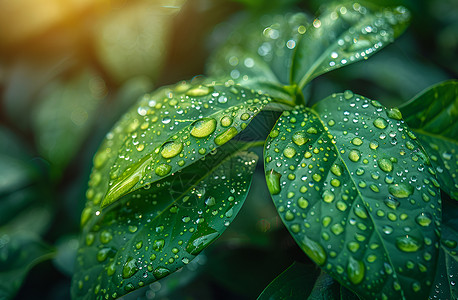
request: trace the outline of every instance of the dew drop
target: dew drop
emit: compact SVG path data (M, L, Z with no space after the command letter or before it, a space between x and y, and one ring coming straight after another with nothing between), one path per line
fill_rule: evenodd
M191 135L197 138L203 138L208 136L215 131L217 123L215 119L211 118L204 118L196 121L195 121L191 124L192 128L190 132Z
M175 157L177 155L181 152L183 148L183 144L181 142L173 141L168 141L162 145L161 152L162 157L166 159Z
M225 117L222 117L220 121L222 126L224 127L228 127L233 123L233 119L232 118L228 116L223 116Z
M392 162L389 159L383 158L377 161L380 169L385 172L391 172L393 170L393 166Z
M194 97L206 96L207 95L211 93L213 89L209 87L203 86L198 86L200 87L193 88L187 91L186 94L187 96Z
M351 161L355 162L359 161L359 160L361 156L361 154L359 150L354 149L350 151L348 156Z
M431 217L429 213L427 213L421 212L416 218L416 222L421 226L425 227L429 226L432 221Z
M296 154L296 150L294 148L290 147L286 147L283 152L283 155L288 158L292 158Z
M389 117L396 120L402 120L402 115L401 111L397 108L392 108L388 110L387 109L387 113L388 117Z
M138 267L136 265L136 259L134 258L129 258L126 262L123 267L122 273L122 277L126 279L131 277L138 271Z
M292 140L296 145L301 146L308 142L309 140L306 135L306 132L304 131L298 131L292 136Z
M310 239L306 236L305 235L302 239L301 243L301 247L306 254L314 261L320 266L324 264L326 260L326 254L322 246L316 242Z
M404 252L415 252L419 250L422 246L422 242L419 240L409 235L405 235L407 236L398 237L396 240L396 245L398 249Z
M167 268L161 267L157 267L153 272L153 274L156 279L160 279L170 274L171 272Z
M218 135L215 139L215 144L219 146L224 144L233 138L238 132L236 128L234 127L230 127L225 131Z
M160 165L156 167L155 172L157 175L162 177L165 176L171 172L172 167L170 165L166 164L160 164Z
M378 117L380 118L378 118L373 121L373 125L378 128L381 129L385 129L387 127L387 123L385 119Z
M274 195L279 194L281 190L280 184L280 180L281 174L272 169L272 170L266 172L266 180L268 188L271 194Z
M193 233L186 247L186 251L190 254L193 255L197 255L211 243L219 236L219 233L214 229L210 227L207 227L203 229L199 229Z
M414 190L414 188L412 185L405 183L401 183L397 184L391 184L389 187L389 193L395 197L400 198L406 198L413 194Z
M351 256L350 255L349 260L347 267L347 273L350 281L355 285L360 283L363 281L365 273L365 267L363 262L355 259Z

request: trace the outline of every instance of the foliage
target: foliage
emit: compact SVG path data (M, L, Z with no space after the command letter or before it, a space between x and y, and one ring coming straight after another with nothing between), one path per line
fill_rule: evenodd
M431 58L439 67L416 60L417 31L423 28L417 18L430 9L405 1L318 2L238 0L204 5L182 1L140 1L70 5L54 18L29 22L31 11L18 9L28 1L22 0L9 8L25 25L0 36L1 53L14 57L11 64L1 61L7 71L0 79L3 88L0 136L0 279L0 298L59 298L88 299L219 298L300 299L397 299L456 298L458 194L457 170L458 146L458 85L455 65L441 62L436 54ZM401 47L413 64L396 64ZM207 60L203 40L210 31L211 54ZM16 51L40 38L37 50ZM449 60L451 46L441 41L442 54ZM187 81L175 81L194 74L206 74ZM454 20L442 26L447 37ZM48 0L49 13L59 5ZM427 2L438 9L447 4ZM10 20L10 16L2 11L0 19ZM403 34L396 46L388 45ZM55 46L63 35L66 42ZM217 26L229 14L232 18ZM315 17L306 11L318 11Z

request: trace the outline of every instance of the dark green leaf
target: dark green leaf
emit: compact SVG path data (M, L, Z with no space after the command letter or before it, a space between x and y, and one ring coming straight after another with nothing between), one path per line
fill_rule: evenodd
M306 84L319 75L352 63L366 59L391 42L405 30L411 14L403 7L399 7L392 9L387 8L373 11L357 3L350 3L333 7L327 10L307 28L303 30L303 34L297 45L292 64L292 77L291 82L298 83L301 88Z
M256 162L256 156L243 150L244 144L235 144L230 142L197 161L192 165L177 172L170 176L127 195L120 201L101 212L97 212L85 226L83 238L78 254L76 272L73 279L72 293L75 298L84 299L106 296L119 296L162 278L188 263L223 232L237 214L247 195Z
M303 29L310 23L306 15L302 13L290 13L282 15L266 15L261 19L244 19L235 29L221 48L211 57L208 69L210 75L221 78L230 78L236 82L268 94L278 99L293 101L295 96L296 90L295 86L283 87L290 84L290 69L295 46Z
M458 299L458 229L458 206L455 202L444 197L443 202L443 222L441 225L441 246L440 253L434 286L430 294L430 299Z
M202 85L183 82L175 86L162 88L150 95L146 95L133 107L125 115L108 135L94 158L94 167L87 194L88 201L82 216L82 225L101 207L105 207L116 201L122 196L168 176L198 160L228 141L245 128L252 119L271 99L235 85L215 84Z
M436 85L424 91L415 97L405 105L400 108L407 124L414 130L425 149L430 156L442 189L454 199L458 201L458 167L457 163L458 157L458 80L451 80Z
M301 263L295 262L293 264L276 278L267 286L258 298L258 300L290 299L303 299L311 293L314 281L317 277L319 273L318 269L313 269Z
M312 291L307 299L310 300L340 300L339 294L340 286L331 276L324 272L321 272L313 287Z
M10 235L7 231L0 230L0 299L12 299L19 289L29 270L35 265L44 260L49 259L53 256L53 250L37 236L29 232L16 232Z
M302 108L284 113L272 131L265 147L265 167L268 186L283 221L299 245L314 261L346 287L365 297L411 298L428 295L433 279L437 257L438 227L441 217L439 198L440 194L431 164L413 134L405 125L397 109L387 110L378 103L347 91L342 94L336 94L319 102L313 109Z

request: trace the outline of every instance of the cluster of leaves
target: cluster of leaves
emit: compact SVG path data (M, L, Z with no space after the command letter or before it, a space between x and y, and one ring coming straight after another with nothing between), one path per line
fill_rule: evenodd
M264 146L263 159L267 186L283 223L301 249L330 276L362 298L404 298L427 297L434 283L437 266L445 266L446 273L438 272L439 279L450 277L456 257L456 234L441 229L442 211L441 185L444 194L456 200L458 185L456 181L457 81L451 81L435 86L400 108L387 109L378 102L348 91L325 98L310 107L303 93L308 83L321 74L367 58L381 49L403 32L409 20L409 13L404 7L382 8L350 3L330 6L314 21L302 13L264 16L261 22L242 23L210 60L207 78L165 87L145 96L129 110L109 133L96 155L82 218L83 235L78 252L76 271L73 278L72 295L76 298L115 298L152 283L183 267L226 230L246 199L258 156L247 149ZM297 264L288 269L261 294L260 299L285 294L315 293L301 288L304 270ZM266 138L243 135L245 129L257 130L255 120L261 111L283 112ZM455 297L454 285L448 284L439 290L444 295ZM438 264L440 248L445 254L445 260Z
M292 7L297 1L278 1L238 0L248 9L229 23L214 28L212 44L221 44L208 61L206 76L164 87L144 96L113 126L94 157L84 209L81 205L92 155L110 124L156 81L159 86L202 71L195 67L206 56L194 34L188 34L189 30L199 31L199 37L236 6L225 3L207 7L206 18L200 17L206 9L179 1L113 1L109 6L101 2L63 6L52 0L39 10L47 19L33 18L26 0L22 0L0 13L2 22L24 24L0 35L0 52L13 61L0 64L5 71L0 78L2 101L0 136L0 228L0 298L14 298L31 268L41 262L52 260L53 264L40 264L40 269L25 285L18 297L69 297L70 279L73 299L109 299L121 296L150 299L170 294L179 297L201 290L197 297L214 298L207 282L232 293L261 299L304 298L348 299L361 298L456 298L457 240L457 81L447 81L431 87L400 107L388 109L378 102L348 91L327 97L330 92L350 89L387 97L383 103L400 103L396 97L410 97L422 87L451 77L423 63L413 66L400 61L398 49L388 47L368 62L357 65L388 45L406 29L411 13L395 1L386 1L388 9L365 1L324 4L317 19ZM454 53L452 43L442 49L444 61L435 61L453 73L455 65L443 62ZM205 22L193 29L186 13ZM296 5L315 10L322 1ZM417 52L400 43L401 47L412 56ZM415 2L403 1L416 14ZM315 78L344 66L344 70ZM200 55L180 59L187 52ZM57 274L66 274L65 284ZM39 286L47 291L36 295ZM254 277L247 270L259 270Z

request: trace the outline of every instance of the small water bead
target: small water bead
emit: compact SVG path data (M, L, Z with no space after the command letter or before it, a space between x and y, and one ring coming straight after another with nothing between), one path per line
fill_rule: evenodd
M153 272L153 276L157 279L160 279L170 274L170 270L166 269L168 268L161 267L157 267Z
M350 242L347 245L348 250L349 250L354 253L358 251L360 247L360 244L356 242L352 242L354 241Z
M170 165L166 164L161 164L155 168L155 174L162 177L165 176L171 172L172 167Z
M395 199L394 199L390 197L390 198L385 199L384 202L386 206L394 210L397 209L398 206L399 208L400 202Z
M304 252L314 261L319 265L322 266L326 261L327 257L326 253L323 248L320 244L310 239L306 236L303 236L302 240L300 241L300 245Z
M341 235L339 234L343 233L344 229L342 225L338 223L337 223L331 226L331 228L332 233L334 233L336 235Z
M387 123L385 119L378 117L380 118L378 118L373 121L373 125L378 128L381 129L385 129L387 127Z
M213 88L211 87L204 86L200 86L195 88L189 89L186 93L186 95L190 97L200 97L205 96L209 94L213 91Z
M295 149L291 147L288 147L284 149L283 154L285 157L290 158L294 157L296 155L296 151Z
M411 185L407 183L400 183L398 184L391 184L388 189L389 189L389 193L395 197L400 198L406 198L413 194L414 190L414 187Z
M383 158L381 160L380 158L377 162L380 169L385 172L391 172L393 169L393 164L389 159Z
M410 235L405 235L407 236L398 237L396 240L396 245L399 250L406 252L415 252L419 250L422 246L422 242L419 240L415 238Z
M172 158L179 154L182 150L183 148L183 144L180 142L174 141L171 141L167 142L162 145L161 152L162 157L168 159L168 158Z
M211 118L204 118L194 122L191 124L192 128L190 132L190 133L193 137L202 138L209 136L209 135L215 131L217 123L215 119Z
M296 145L301 146L308 142L311 139L307 138L306 133L305 131L297 131L297 133L296 131L292 137L292 140Z
M387 113L388 117L389 117L396 120L402 120L402 115L401 111L397 108L392 108L388 110L387 109Z
M333 192L329 190L325 190L322 197L323 199L326 203L330 203L334 200L335 196Z
M306 209L308 207L309 203L304 197L300 197L297 202L299 207L303 209Z
M238 132L236 128L234 127L230 127L225 131L217 136L215 139L215 144L219 146L223 145L224 144L233 138Z
M122 273L122 277L126 279L132 277L138 270L138 268L136 264L136 259L134 258L129 258L126 262L123 267Z
M416 218L416 222L421 226L426 227L430 225L432 221L431 215L429 213L421 212Z
M280 184L280 180L281 174L272 169L272 170L266 172L266 180L268 188L271 194L274 195L279 194L281 190Z
M350 151L348 156L351 161L355 162L359 161L359 160L361 156L361 154L359 150L354 149Z
M360 138L356 137L354 138L353 138L351 142L352 142L353 145L358 146L362 145L363 142Z
M390 225L387 225L383 226L382 230L384 233L388 235L393 233L394 230L393 227L389 226Z
M365 266L363 262L355 259L351 256L350 255L349 260L347 267L347 274L351 282L352 283L356 285L362 282L364 278L365 272Z
M223 127L228 127L233 123L233 119L232 118L228 116L223 116L225 117L222 117L220 122Z
M100 236L100 240L102 244L106 244L110 242L112 239L112 234L108 231L105 230L101 232Z
M354 95L352 91L348 90L346 90L345 92L344 90L343 96L344 94L344 98L348 100L354 97Z

